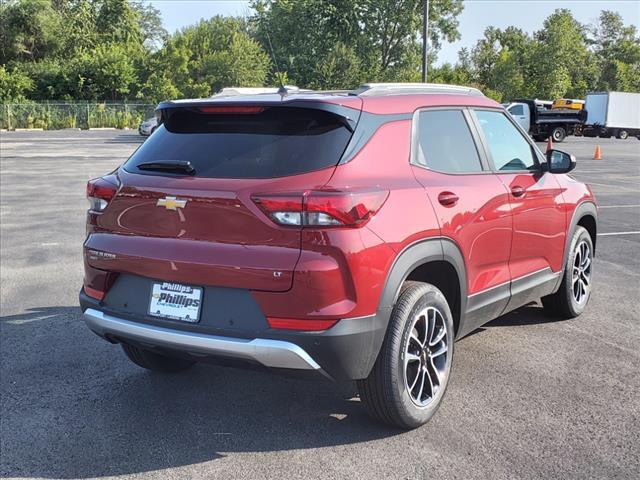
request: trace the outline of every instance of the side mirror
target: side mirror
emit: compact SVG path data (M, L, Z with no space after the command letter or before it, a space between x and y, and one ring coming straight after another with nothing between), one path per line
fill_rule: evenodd
M567 173L573 170L576 165L576 160L574 156L565 152L552 149L547 151L546 155L547 159L547 171L558 174Z

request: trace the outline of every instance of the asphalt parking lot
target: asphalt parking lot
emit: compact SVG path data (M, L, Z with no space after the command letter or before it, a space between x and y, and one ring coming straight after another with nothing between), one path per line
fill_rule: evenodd
M556 147L577 155L576 178L591 183L601 205L595 269L595 290L586 313L572 321L550 321L538 306L526 307L496 320L457 343L452 378L441 409L428 426L406 433L371 423L360 404L353 385L309 382L247 371L199 365L182 375L165 376L149 373L131 364L117 347L102 341L84 326L76 297L82 281L81 247L84 237L86 180L113 170L143 141L135 132L60 131L56 132L0 132L1 316L1 475L5 478L207 478L212 479L259 478L460 478L640 478L640 140L570 138ZM603 160L592 160L596 142L602 146Z

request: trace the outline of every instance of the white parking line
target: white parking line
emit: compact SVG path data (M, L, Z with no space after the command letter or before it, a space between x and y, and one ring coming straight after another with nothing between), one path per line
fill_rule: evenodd
M615 208L636 208L640 207L640 204L635 204L637 205L617 205L601 206L597 207L600 209Z
M596 235L600 236L610 236L623 235L627 235L640 234L640 231L631 231L627 232L617 232L599 233Z
M621 185L607 184L592 182L585 182L588 184L594 186L604 187L617 189L632 192L637 192L640 190L637 188L631 188L626 185Z

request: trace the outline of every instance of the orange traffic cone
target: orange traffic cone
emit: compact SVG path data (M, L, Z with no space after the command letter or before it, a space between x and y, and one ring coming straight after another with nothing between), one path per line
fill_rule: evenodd
M602 158L600 145L596 145L596 146L593 159L596 160L601 160Z
M553 146L552 137L550 136L549 135L547 143L546 152L544 153L546 153L554 148Z

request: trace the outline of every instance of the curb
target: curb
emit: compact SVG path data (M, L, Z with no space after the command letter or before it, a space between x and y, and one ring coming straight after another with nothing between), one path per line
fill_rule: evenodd
M22 132L39 131L44 131L44 129L42 128L15 128L14 131L17 132Z
M91 127L87 129L91 131L105 131L118 130L114 127Z

